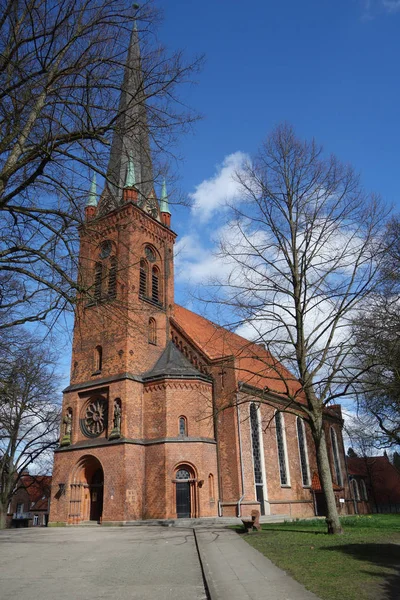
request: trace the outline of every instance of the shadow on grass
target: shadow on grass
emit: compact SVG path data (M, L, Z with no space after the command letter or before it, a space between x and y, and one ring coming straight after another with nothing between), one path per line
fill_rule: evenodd
M382 597L386 600L399 600L400 594L400 545L387 543L367 543L363 544L349 544L323 548L321 551L331 551L344 553L358 560L391 570L393 573L377 573L365 570L365 572L376 577L382 578L381 589L382 587Z
M257 532L260 533L269 531L274 532L278 532L279 534L284 533L302 533L316 535L329 535L324 531L309 530L291 529L281 529L265 527L263 525L261 532ZM236 532L240 535L247 533L247 531L243 526L243 529L239 526L234 528ZM256 531L252 531L253 534L257 533Z

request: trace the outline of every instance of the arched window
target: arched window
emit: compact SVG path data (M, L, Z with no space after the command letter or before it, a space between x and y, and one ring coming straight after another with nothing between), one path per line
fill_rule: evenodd
M140 271L139 292L139 296L144 297L146 297L148 292L148 266L146 260L142 259L141 258L140 265Z
M209 499L210 501L214 501L215 497L214 490L214 477L212 473L210 473L208 477L209 489Z
M95 372L100 372L102 369L102 357L103 359L102 352L102 348L99 344L95 349L94 358L94 368Z
M364 480L360 480L361 497L364 501L368 501L368 495L366 485Z
M116 287L117 265L117 260L115 256L110 257L110 264L108 276L108 297L111 301L116 298Z
M102 263L100 262L96 262L95 265L94 287L94 299L98 302L101 298L102 276Z
M182 415L179 419L179 435L182 436L187 436L187 421L185 417L183 416Z
M308 460L307 444L306 439L304 421L299 417L297 417L296 421L299 450L300 462L302 477L303 486L310 486L310 478Z
M287 464L286 448L283 417L282 413L277 411L275 414L276 438L277 439L278 457L280 474L281 486L289 485L288 469Z
M356 480L352 478L351 483L351 484L353 492L353 496L356 501L358 501L360 500L360 496L358 484Z
M155 345L157 344L157 337L156 322L154 318L150 318L149 320L148 329L148 342Z
M253 459L254 477L257 501L260 502L260 509L262 515L265 509L264 504L263 478L262 469L262 463L259 427L259 410L255 403L250 403L250 413L251 435Z
M337 436L335 431L331 426L330 430L332 449L333 458L336 477L336 482L339 486L343 485L342 475L340 465L339 453L338 449Z
M154 266L153 265L152 272L152 300L155 302L159 303L160 301L160 273L158 267Z
M178 480L189 480L191 477L189 471L183 468L181 468L176 472L175 479Z

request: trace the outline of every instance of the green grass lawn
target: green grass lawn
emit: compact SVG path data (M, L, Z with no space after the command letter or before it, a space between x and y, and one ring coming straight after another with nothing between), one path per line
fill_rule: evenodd
M342 519L344 534L340 536L327 535L324 520L298 521L279 524L265 524L262 531L242 535L245 540L304 585L323 600L400 600L400 515L377 515L373 516L348 517Z

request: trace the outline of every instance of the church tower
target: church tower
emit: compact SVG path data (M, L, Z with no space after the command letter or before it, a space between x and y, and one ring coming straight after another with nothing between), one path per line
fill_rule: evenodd
M189 465L199 458L199 447L205 446L204 460L216 472L216 452L212 420L198 418L199 398L209 407L212 403L212 383L209 377L195 368L171 342L170 320L174 310L173 247L176 235L170 228L171 218L165 181L158 200L154 186L138 35L135 27L132 34L121 92L119 115L112 144L105 187L98 201L95 175L92 182L85 211L85 221L80 231L79 280L84 291L78 299L75 317L70 384L64 391L60 444L55 453L50 523L76 524L87 521L122 522L147 518L161 518L191 516L215 514L216 507L202 506L198 491L198 473ZM185 496L182 509L176 507L178 487ZM187 419L193 418L192 439L187 434ZM184 484L175 481L181 471L189 476ZM180 469L183 457L186 470Z

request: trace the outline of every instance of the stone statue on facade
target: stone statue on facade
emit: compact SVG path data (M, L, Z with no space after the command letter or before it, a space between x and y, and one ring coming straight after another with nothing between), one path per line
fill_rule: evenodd
M121 437L121 407L119 399L114 401L113 426L113 429L110 434L109 439L117 439Z
M60 442L60 446L66 446L71 444L72 426L72 411L71 409L67 409L67 410L62 421L63 425L63 436Z

